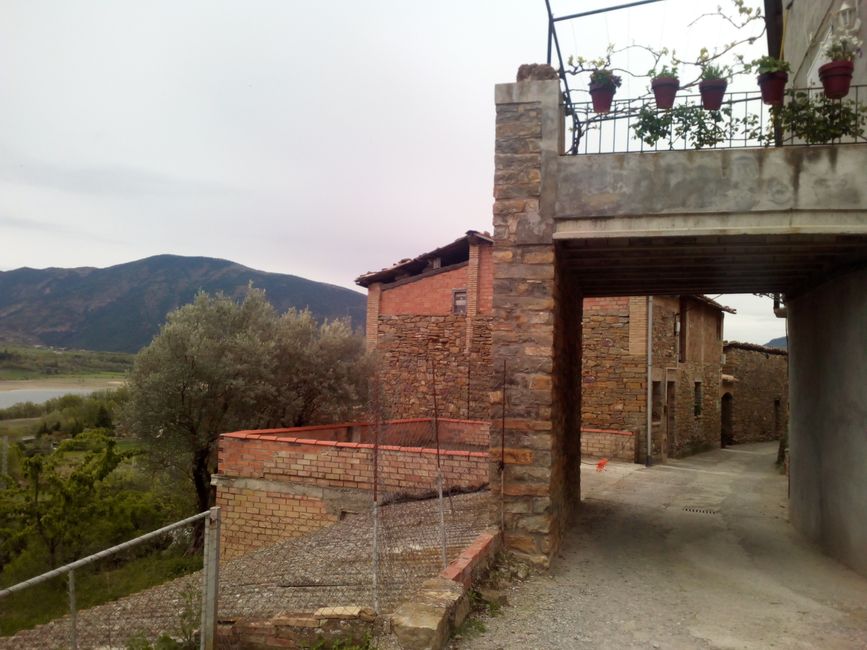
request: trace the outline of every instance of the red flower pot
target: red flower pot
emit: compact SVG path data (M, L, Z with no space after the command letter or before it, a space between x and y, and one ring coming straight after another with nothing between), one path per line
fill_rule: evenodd
M679 80L675 77L665 76L667 77L659 77L652 79L651 86L654 93L657 108L662 109L672 109L676 94L679 88Z
M593 108L596 113L606 113L610 112L612 102L616 89L608 84L596 84L590 83L589 90L593 103Z
M782 105L785 88L788 78L788 73L781 71L762 74L758 76L758 84L761 90L761 94L763 102L768 105Z
M831 99L839 99L844 97L848 94L852 78L854 65L852 61L833 61L823 65L819 69L819 76L823 86L825 96Z
M702 105L705 110L719 110L723 100L727 86L727 80L723 79L714 79L712 80L704 80L699 83L699 88L702 100Z

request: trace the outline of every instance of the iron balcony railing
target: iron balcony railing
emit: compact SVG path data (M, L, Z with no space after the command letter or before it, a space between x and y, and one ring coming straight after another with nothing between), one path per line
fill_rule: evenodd
M847 97L842 100L824 100L821 87L788 90L782 108L764 105L759 91L727 93L719 111L702 110L700 96L696 94L678 94L674 108L669 110L657 109L653 95L629 99L614 99L609 113L595 114L591 101L565 103L567 139L572 144L566 154L595 154L794 145L867 143L867 107L861 101L867 97L867 86L853 85ZM784 127L796 120L796 132ZM668 134L654 140L653 133Z

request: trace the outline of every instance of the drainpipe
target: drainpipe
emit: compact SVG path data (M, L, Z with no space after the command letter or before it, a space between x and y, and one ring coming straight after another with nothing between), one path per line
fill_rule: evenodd
M647 438L646 467L651 467L652 447L652 365L653 361L652 344L653 318L653 305L652 296L647 296L647 379L646 416Z

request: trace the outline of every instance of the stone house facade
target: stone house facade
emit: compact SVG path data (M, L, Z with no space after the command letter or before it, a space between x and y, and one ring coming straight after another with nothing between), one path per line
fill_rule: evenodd
M739 342L726 342L723 347L724 353L724 379L721 391L721 415L723 444L732 444L746 442L778 440L788 428L788 354L786 350Z
M383 391L389 402L388 418L431 417L433 405L431 379L436 367L439 416L474 418L488 413L502 381L491 361L492 298L494 281L491 260L492 241L487 235L472 231L449 245L358 278L356 283L368 289L367 337L369 347L379 355ZM652 382L653 416L653 455L658 459L679 456L720 445L719 389L721 374L723 312L726 308L702 296L654 297ZM582 454L645 462L648 416L647 299L643 297L586 298L583 302Z
M652 352L650 356L652 456L656 460L682 456L720 446L720 414L719 389L722 373L722 339L724 312L731 310L706 297L692 296L618 297L591 297L583 299L582 408L582 428L602 428L635 432L635 462L645 462L647 445L648 311L652 321ZM588 452L582 440L582 454Z

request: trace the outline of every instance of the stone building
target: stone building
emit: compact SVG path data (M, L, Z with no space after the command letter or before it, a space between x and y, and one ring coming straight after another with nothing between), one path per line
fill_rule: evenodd
M491 393L503 382L491 362L491 309L494 284L491 260L492 241L488 235L470 231L464 237L428 253L402 260L390 268L360 276L356 282L368 289L367 345L380 356L381 375L389 407L388 418L431 417L433 405L431 379L436 368L439 416L475 418L489 413ZM658 459L687 454L720 445L720 395L723 313L728 309L703 296L660 296L653 298L652 400L653 456ZM648 306L647 298L612 297L584 299L583 356L582 453L644 463L647 444Z
M386 417L397 418L430 417L434 415L433 393L435 372L438 416L457 418L487 418L489 414L489 392L491 368L491 330L493 293L491 253L493 242L489 235L469 230L464 236L449 244L410 259L405 259L386 269L365 274L356 279L356 283L368 290L366 329L368 348L378 354L383 396L388 412Z
M724 355L724 379L721 394L721 408L722 440L724 445L746 442L778 440L788 427L788 354L786 350L739 342L726 342L723 347Z
M651 421L653 458L678 457L720 446L720 413L719 390L722 372L722 338L724 313L733 311L701 295L682 296L626 297L591 297L583 299L582 384L582 453L587 453L583 431L597 428L630 431L636 433L635 462L646 461L648 415L647 408L648 364L651 378ZM648 362L648 311L652 322L652 353Z

